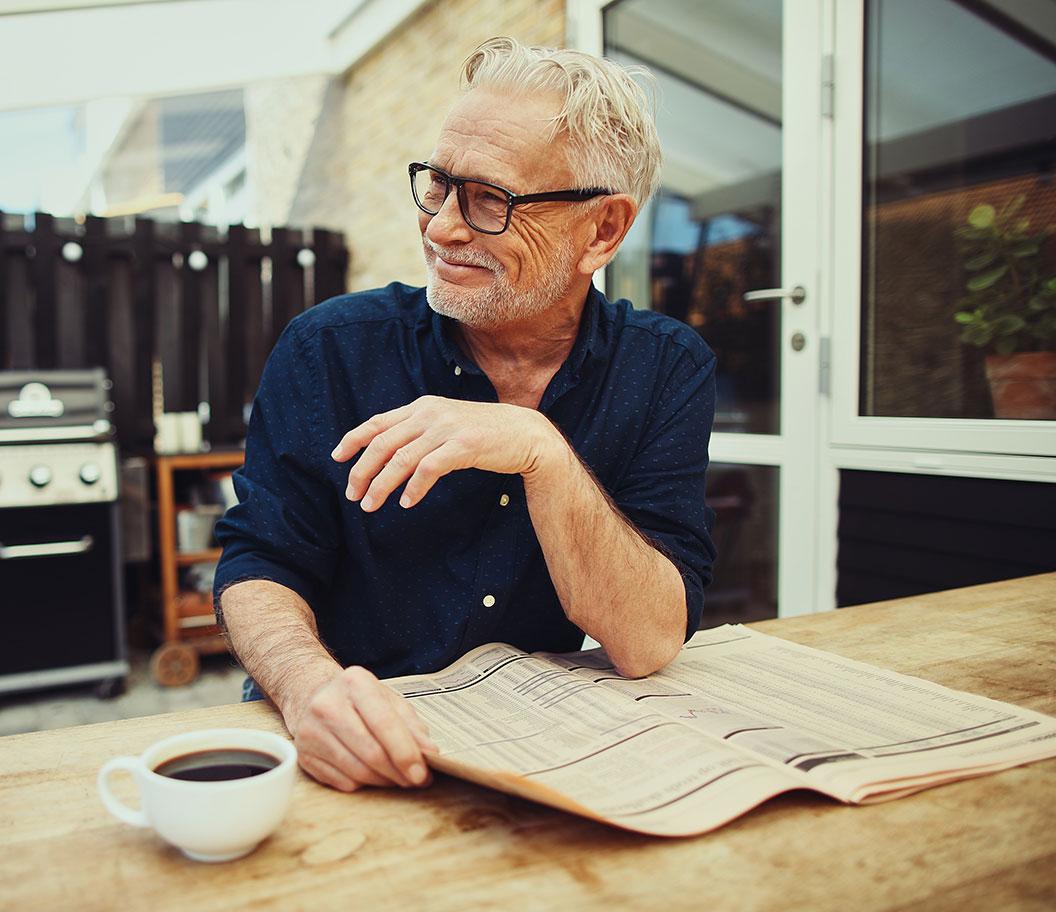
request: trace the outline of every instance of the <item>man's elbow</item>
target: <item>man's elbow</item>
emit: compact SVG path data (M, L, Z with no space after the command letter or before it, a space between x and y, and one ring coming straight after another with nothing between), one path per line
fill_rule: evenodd
M617 655L610 654L617 671L625 678L639 678L646 677L662 669L675 659L681 650L684 640L684 623L677 631L656 637L649 642L638 643L625 650L621 650Z

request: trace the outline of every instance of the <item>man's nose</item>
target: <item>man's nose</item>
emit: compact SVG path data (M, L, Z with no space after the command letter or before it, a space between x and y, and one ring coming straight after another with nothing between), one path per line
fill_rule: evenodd
M474 233L463 217L457 197L457 190L452 187L438 212L430 218L425 233L429 239L440 245L452 243L467 243L473 239Z

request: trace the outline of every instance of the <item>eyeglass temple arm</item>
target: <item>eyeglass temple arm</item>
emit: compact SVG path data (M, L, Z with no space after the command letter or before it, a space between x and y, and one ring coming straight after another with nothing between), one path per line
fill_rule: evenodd
M522 195L512 195L510 202L514 205L518 204L545 201L576 201L589 199L597 196L610 194L609 190L598 188L577 190L553 191Z

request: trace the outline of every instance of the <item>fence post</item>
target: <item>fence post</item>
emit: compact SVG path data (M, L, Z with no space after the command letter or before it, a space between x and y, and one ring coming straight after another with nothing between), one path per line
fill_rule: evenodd
M58 367L56 273L56 236L53 216L43 213L36 213L32 239L33 254L31 266L31 281L35 289L34 328L34 364L43 369L53 369Z

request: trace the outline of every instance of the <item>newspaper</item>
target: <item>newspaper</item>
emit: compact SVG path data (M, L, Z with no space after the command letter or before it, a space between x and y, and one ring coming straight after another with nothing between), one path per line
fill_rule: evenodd
M427 758L437 770L626 829L655 835L682 836L711 831L779 793L806 787L852 805L897 798L928 787L1056 756L1056 719L1030 710L951 689L731 624L696 633L673 662L652 677L622 678L601 649L566 654L526 653L503 643L481 646L441 672L385 681L411 701L441 750Z

